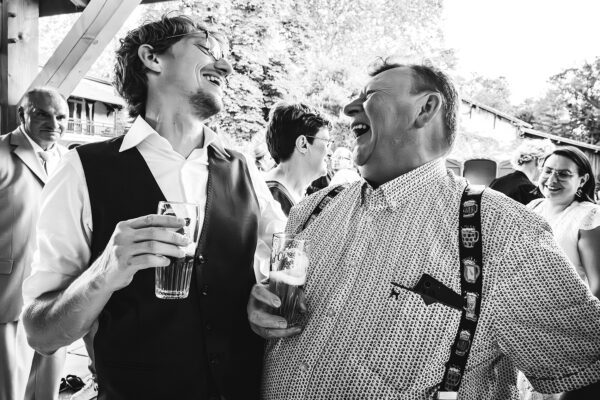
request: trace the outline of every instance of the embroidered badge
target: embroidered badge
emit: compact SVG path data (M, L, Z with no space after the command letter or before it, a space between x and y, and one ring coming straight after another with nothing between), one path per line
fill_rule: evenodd
M478 231L472 226L466 226L462 228L461 229L461 236L464 248L473 248L478 241L480 236Z
M473 258L469 257L462 260L463 266L464 275L464 279L468 282L474 284L478 279L480 275L481 271L481 267L477 264Z
M461 372L459 367L458 367L454 365L448 369L447 375L446 384L444 388L447 391L453 391L457 388L460 383L462 376Z
M465 317L470 320L473 321L477 321L478 317L476 312L476 308L477 304L478 294L470 292L466 292L466 296L465 297L466 301L465 310L466 312Z
M462 212L464 217L466 218L470 218L474 216L478 211L478 206L476 201L474 200L466 200L462 205Z
M464 356L468 350L471 344L471 333L467 330L462 330L459 335L459 338L456 347L456 351L455 351L458 356Z

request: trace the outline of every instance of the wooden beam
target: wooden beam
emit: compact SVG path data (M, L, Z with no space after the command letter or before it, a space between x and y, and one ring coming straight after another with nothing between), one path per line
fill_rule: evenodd
M36 75L38 66L38 0L1 0L0 5L1 10L0 23L0 133L4 134L15 129L18 124L16 113L16 108L18 103Z
M81 12L83 8L82 7L78 7L74 4L83 1L90 2L87 0L44 0L40 2L39 13L40 11L40 17L44 17L56 15L72 13ZM172 1L170 0L143 0L142 4L156 3L161 2Z
M115 35L135 8L140 4L142 0L91 0L69 32L32 83L31 87L48 85L56 88L67 98L100 55L108 43Z

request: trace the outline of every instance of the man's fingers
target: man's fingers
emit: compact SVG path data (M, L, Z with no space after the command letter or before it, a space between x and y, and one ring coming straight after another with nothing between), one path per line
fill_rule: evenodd
M146 228L142 228L135 230L133 234L133 238L134 242L155 241L171 244L178 246L185 246L189 244L189 240L187 237L172 230L156 227L148 227Z
M302 327L295 327L283 329L266 329L258 327L251 325L253 331L260 336L266 339L270 339L281 338L292 336L300 334L302 331Z
M178 217L169 215L163 215L152 214L129 220L129 226L134 229L150 227L180 228L184 226L185 222L183 218Z
M131 244L129 252L133 256L137 256L145 254L151 254L177 258L181 258L185 256L185 251L179 247L174 245L157 241L147 241Z
M129 262L129 265L139 270L143 269L159 267L165 267L169 265L170 261L167 257L151 254L145 254L132 257Z
M251 297L256 299L263 303L275 308L277 308L282 304L278 296L269 291L267 286L262 284L255 284L252 289L251 293Z

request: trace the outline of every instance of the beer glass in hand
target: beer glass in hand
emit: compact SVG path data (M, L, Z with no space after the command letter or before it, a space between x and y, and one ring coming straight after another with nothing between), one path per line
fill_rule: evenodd
M158 214L163 215L171 215L183 218L186 225L177 232L184 235L189 239L189 244L184 248L185 256L181 258L177 258L169 257L171 261L168 266L155 268L155 293L156 297L164 299L180 299L187 298L189 291L196 248L200 233L199 224L200 206L196 204L176 202L172 202L160 201L158 207Z
M306 276L309 260L307 252L307 240L297 239L294 234L278 233L273 235L273 243L271 255L271 265L269 277L269 290L277 295L281 301L281 305L276 312L287 320L289 327L297 325L300 316L298 312L299 308L298 304L300 292L306 280Z

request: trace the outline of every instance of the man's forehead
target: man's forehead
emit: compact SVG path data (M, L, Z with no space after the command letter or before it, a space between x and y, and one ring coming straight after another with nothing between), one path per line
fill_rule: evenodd
M378 74L371 79L368 83L366 88L369 89L373 86L387 86L385 87L393 86L402 87L400 86L412 85L412 70L408 67L396 67L384 71Z
M30 108L33 110L38 109L36 110L52 111L63 112L68 106L65 100L58 93L46 92L39 92L37 93L32 93L29 98Z

